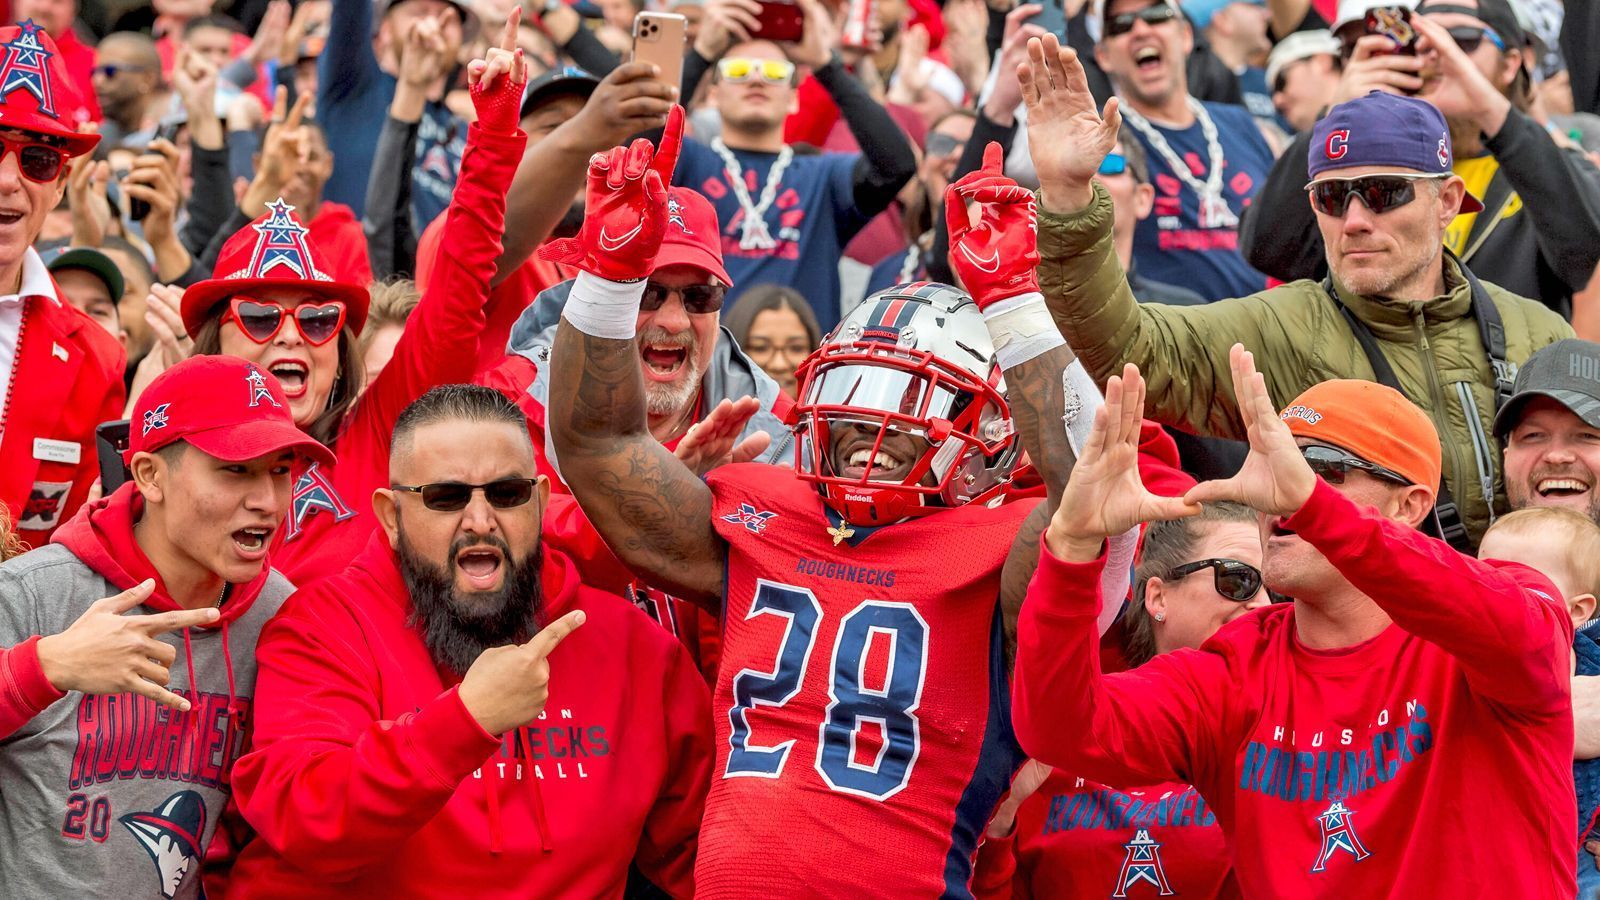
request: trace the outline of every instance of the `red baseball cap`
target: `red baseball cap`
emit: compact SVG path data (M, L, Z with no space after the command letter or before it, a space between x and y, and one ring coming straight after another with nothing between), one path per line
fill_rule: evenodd
M326 274L319 255L307 238L308 230L292 212L295 208L280 199L267 205L269 211L230 237L221 250L214 273L226 273L190 286L184 293L180 310L187 333L194 336L205 322L214 306L233 294L268 288L290 287L306 291L326 300L342 301L346 307L346 322L359 335L367 318L370 296L365 286L339 282Z
M288 449L330 468L335 462L334 453L295 426L287 398L275 376L240 358L226 355L200 355L184 360L156 377L137 399L130 423L129 445L123 459L130 462L134 453L152 452L182 439L209 455L232 463L262 458Z
M74 82L56 45L43 28L29 19L17 25L0 28L0 126L47 135L64 141L68 156L80 156L93 150L100 140L99 135L78 133L72 124L62 120L63 104L74 90Z
M716 211L705 197L692 189L672 186L668 193L669 222L654 264L657 270L672 265L686 265L701 269L715 276L725 285L730 287L734 284L723 266L720 226Z

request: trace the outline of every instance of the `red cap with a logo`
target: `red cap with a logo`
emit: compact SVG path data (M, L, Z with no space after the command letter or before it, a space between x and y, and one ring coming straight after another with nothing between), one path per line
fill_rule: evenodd
M136 401L130 423L129 446L123 457L129 462L136 452L153 452L178 440L185 440L204 453L229 462L243 462L290 450L330 468L336 459L330 450L295 426L286 396L276 378L241 358L223 355L200 355L182 361L155 378Z
M338 282L326 274L319 255L307 239L308 230L293 213L294 207L280 199L267 205L269 212L234 234L223 246L214 270L216 277L193 284L184 293L179 310L188 334L196 335L215 305L233 294L265 289L286 287L304 291L324 300L342 301L346 307L346 323L358 335L366 320L371 297L365 286Z
M673 265L686 265L701 269L715 276L725 285L730 287L734 284L725 270L721 250L721 233L716 211L705 197L690 188L672 187L668 193L668 223L655 262L656 270Z
M0 126L52 136L64 141L68 156L79 156L90 152L99 142L99 135L78 133L73 125L61 119L75 87L65 62L56 45L43 28L29 19L17 25L0 28Z

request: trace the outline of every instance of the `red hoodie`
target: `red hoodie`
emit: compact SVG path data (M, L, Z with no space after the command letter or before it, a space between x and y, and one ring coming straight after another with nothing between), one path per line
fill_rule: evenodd
M1251 897L1573 897L1575 869L1570 836L1577 832L1571 762L1574 738L1569 679L1570 619L1548 579L1521 565L1475 560L1355 503L1320 480L1308 503L1284 522L1394 621L1372 640L1337 650L1309 649L1298 640L1294 605L1275 605L1228 623L1198 650L1170 651L1129 672L1101 676L1094 624L1101 562L1069 565L1044 551L1021 614L1013 696L1017 739L1030 756L1111 785L1138 785L1179 780L1197 786L1229 837L1241 891Z
M588 619L550 655L550 698L541 719L502 738L486 734L459 700L456 676L438 669L409 619L412 610L397 558L380 532L347 570L297 592L268 628L259 647L261 702L255 724L255 751L238 762L234 778L240 809L259 834L234 869L231 897L620 897L631 861L654 882L679 897L692 894L692 868L712 755L709 693L682 647L620 598L582 586L569 559L547 547L543 566L546 621L581 607Z
M373 280L366 237L361 223L349 206L324 199L319 203L316 214L307 224L309 240L318 250L329 269L328 273L337 281L368 285Z

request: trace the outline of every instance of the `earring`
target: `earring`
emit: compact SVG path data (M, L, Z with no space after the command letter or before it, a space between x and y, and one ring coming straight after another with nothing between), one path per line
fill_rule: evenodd
M1165 622L1165 613L1158 613L1154 616L1155 622Z

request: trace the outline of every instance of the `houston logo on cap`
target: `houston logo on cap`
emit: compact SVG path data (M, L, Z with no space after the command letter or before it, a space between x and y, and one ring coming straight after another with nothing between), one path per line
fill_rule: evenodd
M252 226L259 234L247 269L230 277L241 278L261 278L278 266L286 267L303 279L312 280L329 280L327 276L314 268L306 241L307 229L290 215L294 207L279 199L268 205L269 215L266 220Z
M19 89L23 89L34 95L38 102L39 112L58 119L53 100L53 86L47 62L54 54L44 48L39 41L42 29L30 19L19 24L20 31L14 39L0 44L4 52L4 60L0 64L0 100Z

